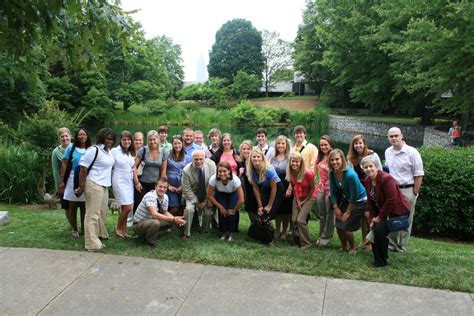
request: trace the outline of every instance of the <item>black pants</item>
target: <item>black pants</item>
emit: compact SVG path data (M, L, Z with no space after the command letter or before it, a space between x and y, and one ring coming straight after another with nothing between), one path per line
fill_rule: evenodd
M133 212L135 215L135 212L138 206L141 202L145 194L149 192L154 189L155 189L155 183L150 183L142 182L140 181L142 188L141 192L138 192L138 191L134 189L134 201Z
M389 242L387 238L388 232L386 221L385 219L375 225L373 229L374 235L374 243L372 247L373 254L374 258L374 266L381 267L387 265L388 253L388 244Z

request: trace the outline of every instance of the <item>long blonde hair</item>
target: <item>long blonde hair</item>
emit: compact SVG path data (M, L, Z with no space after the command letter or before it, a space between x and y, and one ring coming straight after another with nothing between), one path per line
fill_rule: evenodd
M289 156L287 169L286 174L286 180L291 183L292 177L296 178L296 182L300 183L301 182L303 181L305 173L305 165L303 157L301 153L300 152L292 151ZM300 170L295 174L295 173L291 167L291 161L293 160L300 160L301 162Z
M253 179L253 175L254 169L258 176L258 180L260 183L264 181L267 175L268 169L272 167L271 165L266 158L264 154L264 153L257 149L253 149L251 152L250 157L247 163L247 170L248 174L247 175L248 179L251 184L254 183ZM261 156L262 160L259 170L256 170L252 163L252 157L253 155L257 155Z

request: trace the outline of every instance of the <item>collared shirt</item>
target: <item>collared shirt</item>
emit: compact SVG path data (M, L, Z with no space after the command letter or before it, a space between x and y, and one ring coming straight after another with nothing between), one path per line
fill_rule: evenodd
M160 145L160 149L165 150L169 153L170 152L172 148L172 144L166 141L165 143L161 143Z
M186 156L192 159L192 154L195 150L199 150L201 148L194 143L192 143L191 146L187 147L183 145L183 148L186 154Z
M99 185L107 187L111 186L111 181L112 167L114 164L114 158L110 150L106 150L104 144L100 144L89 147L84 155L80 158L80 166L88 168L91 164L94 158L97 151L97 157L87 177L90 180Z
M156 208L158 213L165 214L168 210L168 197L165 193L162 198L157 197L156 190L153 190L147 193L146 193L139 205L132 219L136 222L146 219L154 219L148 207L152 207ZM159 202L161 207L158 207L157 199Z
M264 153L265 156L267 160L269 160L273 157L275 156L275 148L273 147L271 147L266 143L264 147L262 148L258 145L253 147L255 148L252 149L259 150Z
M304 162L305 162L305 168L310 168L312 171L314 168L315 162L317 158L318 152L318 150L315 145L311 144L306 139L301 145L295 144L295 145L292 149L292 151L300 152L302 154Z
M386 149L385 154L385 158L386 160L385 165L389 167L389 171L393 178L394 178L398 185L409 185L414 184L414 177L424 175L423 165L421 157L419 153L415 148L408 145L404 143L401 149L397 150L392 146Z

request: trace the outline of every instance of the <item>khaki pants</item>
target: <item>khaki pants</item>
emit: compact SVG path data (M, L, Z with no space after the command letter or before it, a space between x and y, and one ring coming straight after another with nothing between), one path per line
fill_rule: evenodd
M133 229L135 233L136 233L138 237L143 238L151 244L155 244L158 237L161 231L171 226L169 222L160 221L156 219L145 219L133 224Z
M210 225L213 214L212 207L208 208L206 207L202 209L197 207L197 203L191 203L190 201L186 201L186 205L183 216L187 222L184 227L184 235L188 237L191 235L191 228L195 211L200 218L200 224L202 221L202 232L207 233L210 229Z
M317 206L319 211L320 221L318 244L322 246L328 245L331 241L334 233L335 221L335 214L330 199L330 195L327 195L323 192L318 192L317 202Z
M101 186L90 180L86 180L84 193L86 198L86 210L84 226L85 248L88 250L96 250L101 248L102 244L98 237L105 239L110 238L106 228L106 220L108 208L108 187Z
M403 194L407 200L410 206L409 223L409 228L405 230L394 232L388 233L389 244L389 248L394 250L403 252L406 251L406 247L408 243L409 238L411 234L413 220L415 211L416 201L418 196L415 196L413 192L413 187L399 189Z
M312 197L303 205L301 209L297 207L296 198L293 199L292 216L292 222L298 226L298 230L300 241L300 247L306 247L311 245L309 231L307 221L307 217L313 206L316 201L316 198Z

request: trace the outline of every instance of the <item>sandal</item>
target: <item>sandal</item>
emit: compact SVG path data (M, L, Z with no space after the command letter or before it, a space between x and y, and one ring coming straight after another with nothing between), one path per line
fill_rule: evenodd
M72 230L71 235L72 233L72 236L76 238L79 237L79 232L76 230Z

